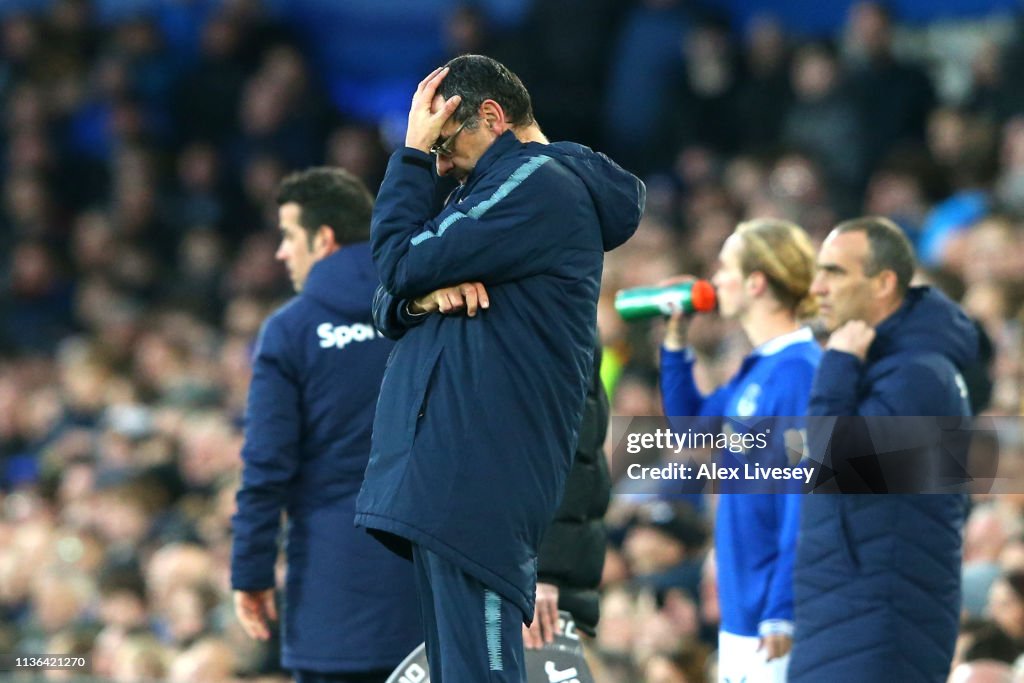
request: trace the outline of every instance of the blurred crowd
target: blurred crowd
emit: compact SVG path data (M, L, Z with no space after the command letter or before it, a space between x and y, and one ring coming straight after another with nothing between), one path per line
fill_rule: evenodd
M282 266L276 262L275 187L286 172L315 164L341 165L377 188L387 159L389 137L374 122L354 119L329 96L300 33L265 12L260 0L223 0L185 41L145 14L101 26L89 0L54 0L43 12L5 14L0 25L0 652L90 654L95 678L116 681L281 681L275 645L248 641L230 611L228 561L250 353L260 323L291 292ZM535 3L522 25L499 33L472 4L456 8L443 30L449 54L485 50L524 76L545 133L590 143L646 178L648 210L636 238L607 258L599 321L605 352L603 373L616 416L658 415L657 356L661 323L624 324L613 311L614 291L684 273L710 275L722 243L738 221L755 216L790 217L820 240L837 220L861 213L885 214L900 223L917 247L925 279L961 301L989 338L991 392L987 415L1020 416L1024 371L1024 24L1006 23L1006 40L981 40L972 56L969 87L958 99L944 95L932 64L905 58L907 36L881 6L866 1L852 6L846 28L832 41L800 41L766 17L739 35L722 18L672 0ZM611 535L594 668L606 682L701 683L713 675L717 609L710 537L715 500L640 501L621 484L608 519ZM1024 499L1021 490L978 495L966 531L964 621L959 662L983 660L1007 679L1024 648ZM733 325L705 316L694 321L690 335L708 386L730 375L747 350ZM49 680L71 680L69 672L51 672Z

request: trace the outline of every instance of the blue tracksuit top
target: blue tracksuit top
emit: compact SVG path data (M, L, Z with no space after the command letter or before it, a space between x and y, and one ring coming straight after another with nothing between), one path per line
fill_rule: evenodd
M491 306L474 317L431 315L397 341L383 382L375 419L372 453L357 505L357 521L398 552L408 554L412 542L430 549L514 603L532 620L538 545L560 502L575 448L593 356L596 312L604 252L624 242L636 229L644 204L644 184L603 156L573 143L520 143L510 131L495 141L445 208L437 215L431 156L406 147L393 153L374 209L371 240L382 287L394 298L409 299L464 281L482 281L487 287Z
M793 611L792 574L799 526L800 494L741 493L752 490L750 483L742 482L723 482L715 523L716 563L722 630L741 636L756 636L771 633L792 633ZM791 458L782 435L788 430L802 430L813 376L822 354L808 327L763 343L746 358L735 376L708 396L702 396L693 380L693 361L688 351L662 351L661 376L664 409L667 416L773 417L767 449L753 451L760 465L781 466L794 465L800 453ZM733 466L747 462L745 455L722 454Z
M233 524L232 583L236 590L259 590L275 586L274 570L282 511L287 511L287 573L282 624L283 662L287 668L331 672L393 669L422 639L411 564L392 554L353 524L355 502L369 455L372 419L380 382L392 343L374 330L370 307L377 280L368 242L347 246L313 265L302 293L283 306L263 324L255 353L245 426L243 479Z
M959 625L962 528L966 511L966 496L959 494L815 494L805 497L795 571L796 631L788 675L792 683L866 683L887 680L915 683L940 683L947 680ZM876 327L876 335L864 363L849 353L826 351L813 384L809 405L811 457L816 459L829 434L817 435L818 425L828 426L828 416L970 416L969 399L961 371L977 361L978 337L973 323L957 305L931 287L913 287L899 309ZM900 430L901 423L890 420L876 422L875 426ZM891 437L882 437L882 456L901 457L885 448Z

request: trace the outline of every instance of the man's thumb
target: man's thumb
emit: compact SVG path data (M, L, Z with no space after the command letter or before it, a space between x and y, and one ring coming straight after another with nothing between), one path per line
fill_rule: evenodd
M275 598L275 594L272 590L265 593L265 609L269 619L276 621L278 617L277 612Z

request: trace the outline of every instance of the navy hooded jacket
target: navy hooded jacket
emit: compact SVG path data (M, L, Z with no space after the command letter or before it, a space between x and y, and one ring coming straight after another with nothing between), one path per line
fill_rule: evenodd
M302 292L265 321L256 350L246 418L243 479L233 524L232 585L236 590L260 590L274 587L281 511L287 511L287 576L283 622L283 663L287 668L331 672L391 669L422 640L412 567L353 526L355 502L369 454L373 411L391 342L378 334L372 324L370 305L377 279L367 242L347 246L313 265Z
M371 241L382 285L392 297L410 299L463 281L482 281L487 287L491 306L474 317L433 315L406 332L396 345L382 385L374 426L372 453L355 518L401 554L409 554L411 541L437 553L520 607L527 622L533 615L537 547L561 499L576 443L593 357L596 311L604 252L620 245L636 230L644 204L644 184L605 157L577 144L521 143L508 132L495 141L442 213L434 215L434 180L430 155L407 148L393 154L374 211Z
M958 494L812 495L804 501L794 580L796 630L788 680L794 683L874 683L881 681L942 683L947 678L957 633L960 607L961 531L965 514L965 498ZM879 325L864 364L851 354L828 350L824 355L812 389L808 414L815 416L969 416L968 397L961 373L977 359L977 334L971 321L953 302L931 288L911 288L901 308Z

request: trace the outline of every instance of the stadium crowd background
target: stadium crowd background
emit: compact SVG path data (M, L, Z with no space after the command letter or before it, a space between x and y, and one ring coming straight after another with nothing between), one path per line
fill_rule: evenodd
M782 23L737 0L722 14L675 0L495 0L477 5L440 2L352 3L186 0L0 2L0 652L91 654L95 680L278 681L276 646L247 640L231 613L228 576L230 521L239 471L240 428L254 337L264 316L291 293L283 267L276 262L275 185L290 170L323 163L346 167L377 188L389 148L398 142L412 86L431 67L462 52L487 52L517 70L531 91L540 124L552 139L576 139L608 153L649 182L648 209L636 238L607 259L599 322L606 350L604 372L615 415L659 415L656 369L660 323L625 325L611 308L614 291L680 273L710 274L723 238L745 217L771 215L796 219L819 241L838 219L862 212L893 216L915 242L927 277L964 304L992 340L990 415L1021 415L1024 362L1024 25L1013 2L896 3L892 28L878 5L861 4L825 20L777 1ZM601 682L699 683L711 674L717 607L709 540L713 503L637 501L622 482L608 517L611 531L597 650ZM977 496L966 531L963 658L1015 662L1024 645L1024 483L1013 492ZM735 328L707 317L694 323L691 338L712 376L728 376L745 351ZM924 5L968 12L955 20L919 16ZM1003 456L1019 455L1021 443L999 443ZM71 672L50 672L47 680L73 680Z

